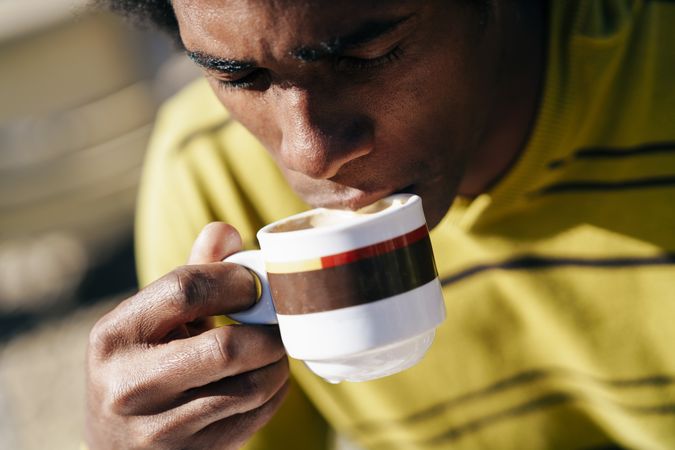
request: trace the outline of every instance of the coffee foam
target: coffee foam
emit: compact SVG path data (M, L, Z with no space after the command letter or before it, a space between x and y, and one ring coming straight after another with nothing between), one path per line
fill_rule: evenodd
M341 224L346 224L359 221L371 216L402 206L404 202L399 199L382 199L374 203L361 208L357 210L325 209L323 208L317 209L315 213L307 216L287 220L277 225L270 232L275 233L304 230L308 229L329 227Z

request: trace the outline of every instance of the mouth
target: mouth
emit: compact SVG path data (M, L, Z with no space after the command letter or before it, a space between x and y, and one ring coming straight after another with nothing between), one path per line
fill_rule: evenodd
M372 204L382 199L391 195L402 194L415 194L415 184L411 184L397 190L389 189L367 193L362 191L348 197L331 201L321 206L326 208L339 209L357 210Z

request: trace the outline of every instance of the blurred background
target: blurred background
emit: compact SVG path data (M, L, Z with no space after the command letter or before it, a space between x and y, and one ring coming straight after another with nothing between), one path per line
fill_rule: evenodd
M158 105L199 74L196 68L172 47L171 41L155 32L137 30L113 16L91 9L85 0L0 0L0 449L75 449L80 445L84 415L84 354L88 332L95 321L136 288L132 233L136 192L143 158Z

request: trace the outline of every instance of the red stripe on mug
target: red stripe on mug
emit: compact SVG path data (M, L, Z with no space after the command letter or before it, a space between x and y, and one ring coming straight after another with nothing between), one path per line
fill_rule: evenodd
M384 241L368 246L329 256L321 257L321 267L326 268L338 266L378 255L387 253L407 246L422 239L428 235L428 230L426 224L406 234Z

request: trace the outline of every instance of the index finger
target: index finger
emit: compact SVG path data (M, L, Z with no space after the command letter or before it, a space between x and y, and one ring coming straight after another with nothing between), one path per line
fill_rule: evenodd
M219 262L208 264L181 266L148 286L132 297L126 300L101 320L98 326L115 334L111 338L118 342L145 343L158 343L175 328L203 317L230 313L249 309L257 300L256 284L250 271L236 264Z

